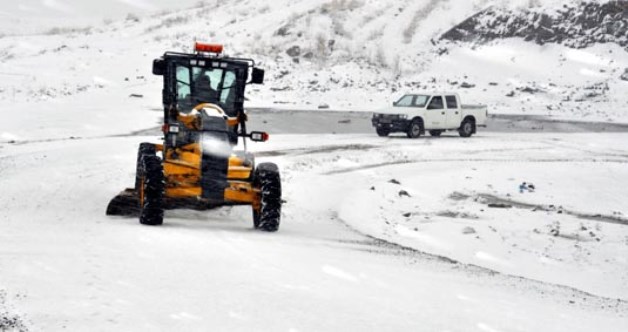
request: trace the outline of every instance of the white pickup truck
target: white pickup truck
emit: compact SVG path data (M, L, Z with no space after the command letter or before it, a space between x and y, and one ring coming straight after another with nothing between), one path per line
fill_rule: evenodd
M379 136L386 136L394 132L405 132L409 138L416 138L428 131L431 136L440 136L442 132L449 130L457 130L462 137L469 137L476 132L476 127L485 127L488 114L486 105L461 105L459 96L454 93L436 93L432 94L408 94L403 96L390 107L374 114L371 122Z

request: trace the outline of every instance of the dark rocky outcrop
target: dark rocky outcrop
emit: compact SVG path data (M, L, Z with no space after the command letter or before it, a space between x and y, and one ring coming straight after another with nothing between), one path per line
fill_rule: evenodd
M291 47L285 52L291 57L297 57L301 55L301 48L297 45Z
M539 9L515 10L506 9L499 7L490 7L475 14L442 35L441 39L456 41L475 42L481 43L497 39L518 37L538 44L553 43L558 43L574 48L583 48L596 43L615 43L623 47L628 51L628 1L611 1L602 4L590 1L580 3L574 6L565 6L561 9L553 13L546 13Z

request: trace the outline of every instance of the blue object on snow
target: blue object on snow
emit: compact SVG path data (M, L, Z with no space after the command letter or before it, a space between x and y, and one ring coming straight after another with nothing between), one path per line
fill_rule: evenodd
M519 190L521 194L522 193L526 190L528 190L528 186L527 186L526 182L524 182L519 186Z

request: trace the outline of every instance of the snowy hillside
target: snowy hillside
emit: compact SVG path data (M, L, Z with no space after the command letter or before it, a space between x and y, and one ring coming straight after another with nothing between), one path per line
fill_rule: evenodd
M108 0L97 3L81 0L22 0L18 1L0 1L0 35L16 35L33 34L56 31L64 27L69 28L80 26L96 25L133 16L141 16L147 13L170 11L192 6L200 2L196 0Z
M576 49L553 43L538 45L520 38L501 39L482 44L449 42L441 37L461 22L490 6L524 14L528 10L556 10L563 1L542 2L547 7L538 7L535 2L463 1L305 1L283 0L270 2L252 1L223 1L202 3L190 9L165 12L76 28L60 26L41 35L9 36L0 39L0 74L5 78L0 85L0 99L33 108L32 102L45 102L36 108L46 108L50 97L58 102L94 90L102 92L110 102L123 101L131 92L145 95L143 104L158 107L158 79L149 75L150 60L167 50L190 50L194 39L224 43L228 54L253 57L267 69L268 79L265 86L250 91L251 106L280 106L290 108L316 108L324 103L334 109L374 110L389 104L402 93L415 91L457 90L468 103L488 103L490 112L537 114L581 120L628 122L626 88L628 81L620 79L628 66L625 47L613 42L602 44L587 43L585 48ZM625 25L625 10L622 17L613 12L610 19Z
M598 43L613 43L622 46L628 50L628 3L620 1L590 2L567 3L553 11L539 5L522 10L514 10L498 6L493 6L481 11L457 25L443 35L442 39L471 42L486 42L497 39L512 38L522 38L526 41L532 41L538 44L554 43L563 44L572 48L585 48Z

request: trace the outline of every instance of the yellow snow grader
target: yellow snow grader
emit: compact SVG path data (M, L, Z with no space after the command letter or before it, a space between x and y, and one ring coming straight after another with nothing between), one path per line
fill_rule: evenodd
M163 144L141 143L138 150L135 183L134 188L128 188L112 199L107 208L106 215L139 215L140 223L146 225L162 225L165 209L188 208L203 210L228 205L252 205L253 227L266 231L278 231L282 204L280 174L277 166L272 163L255 164L254 156L246 151L246 139L259 142L268 140L268 133L257 131L247 133L246 126L247 116L244 111L245 87L249 84L263 84L264 71L256 67L254 60L222 56L222 45L195 43L195 50L192 54L168 52L153 61L153 74L163 77L162 97L164 109ZM243 151L235 151L239 139L243 140Z

